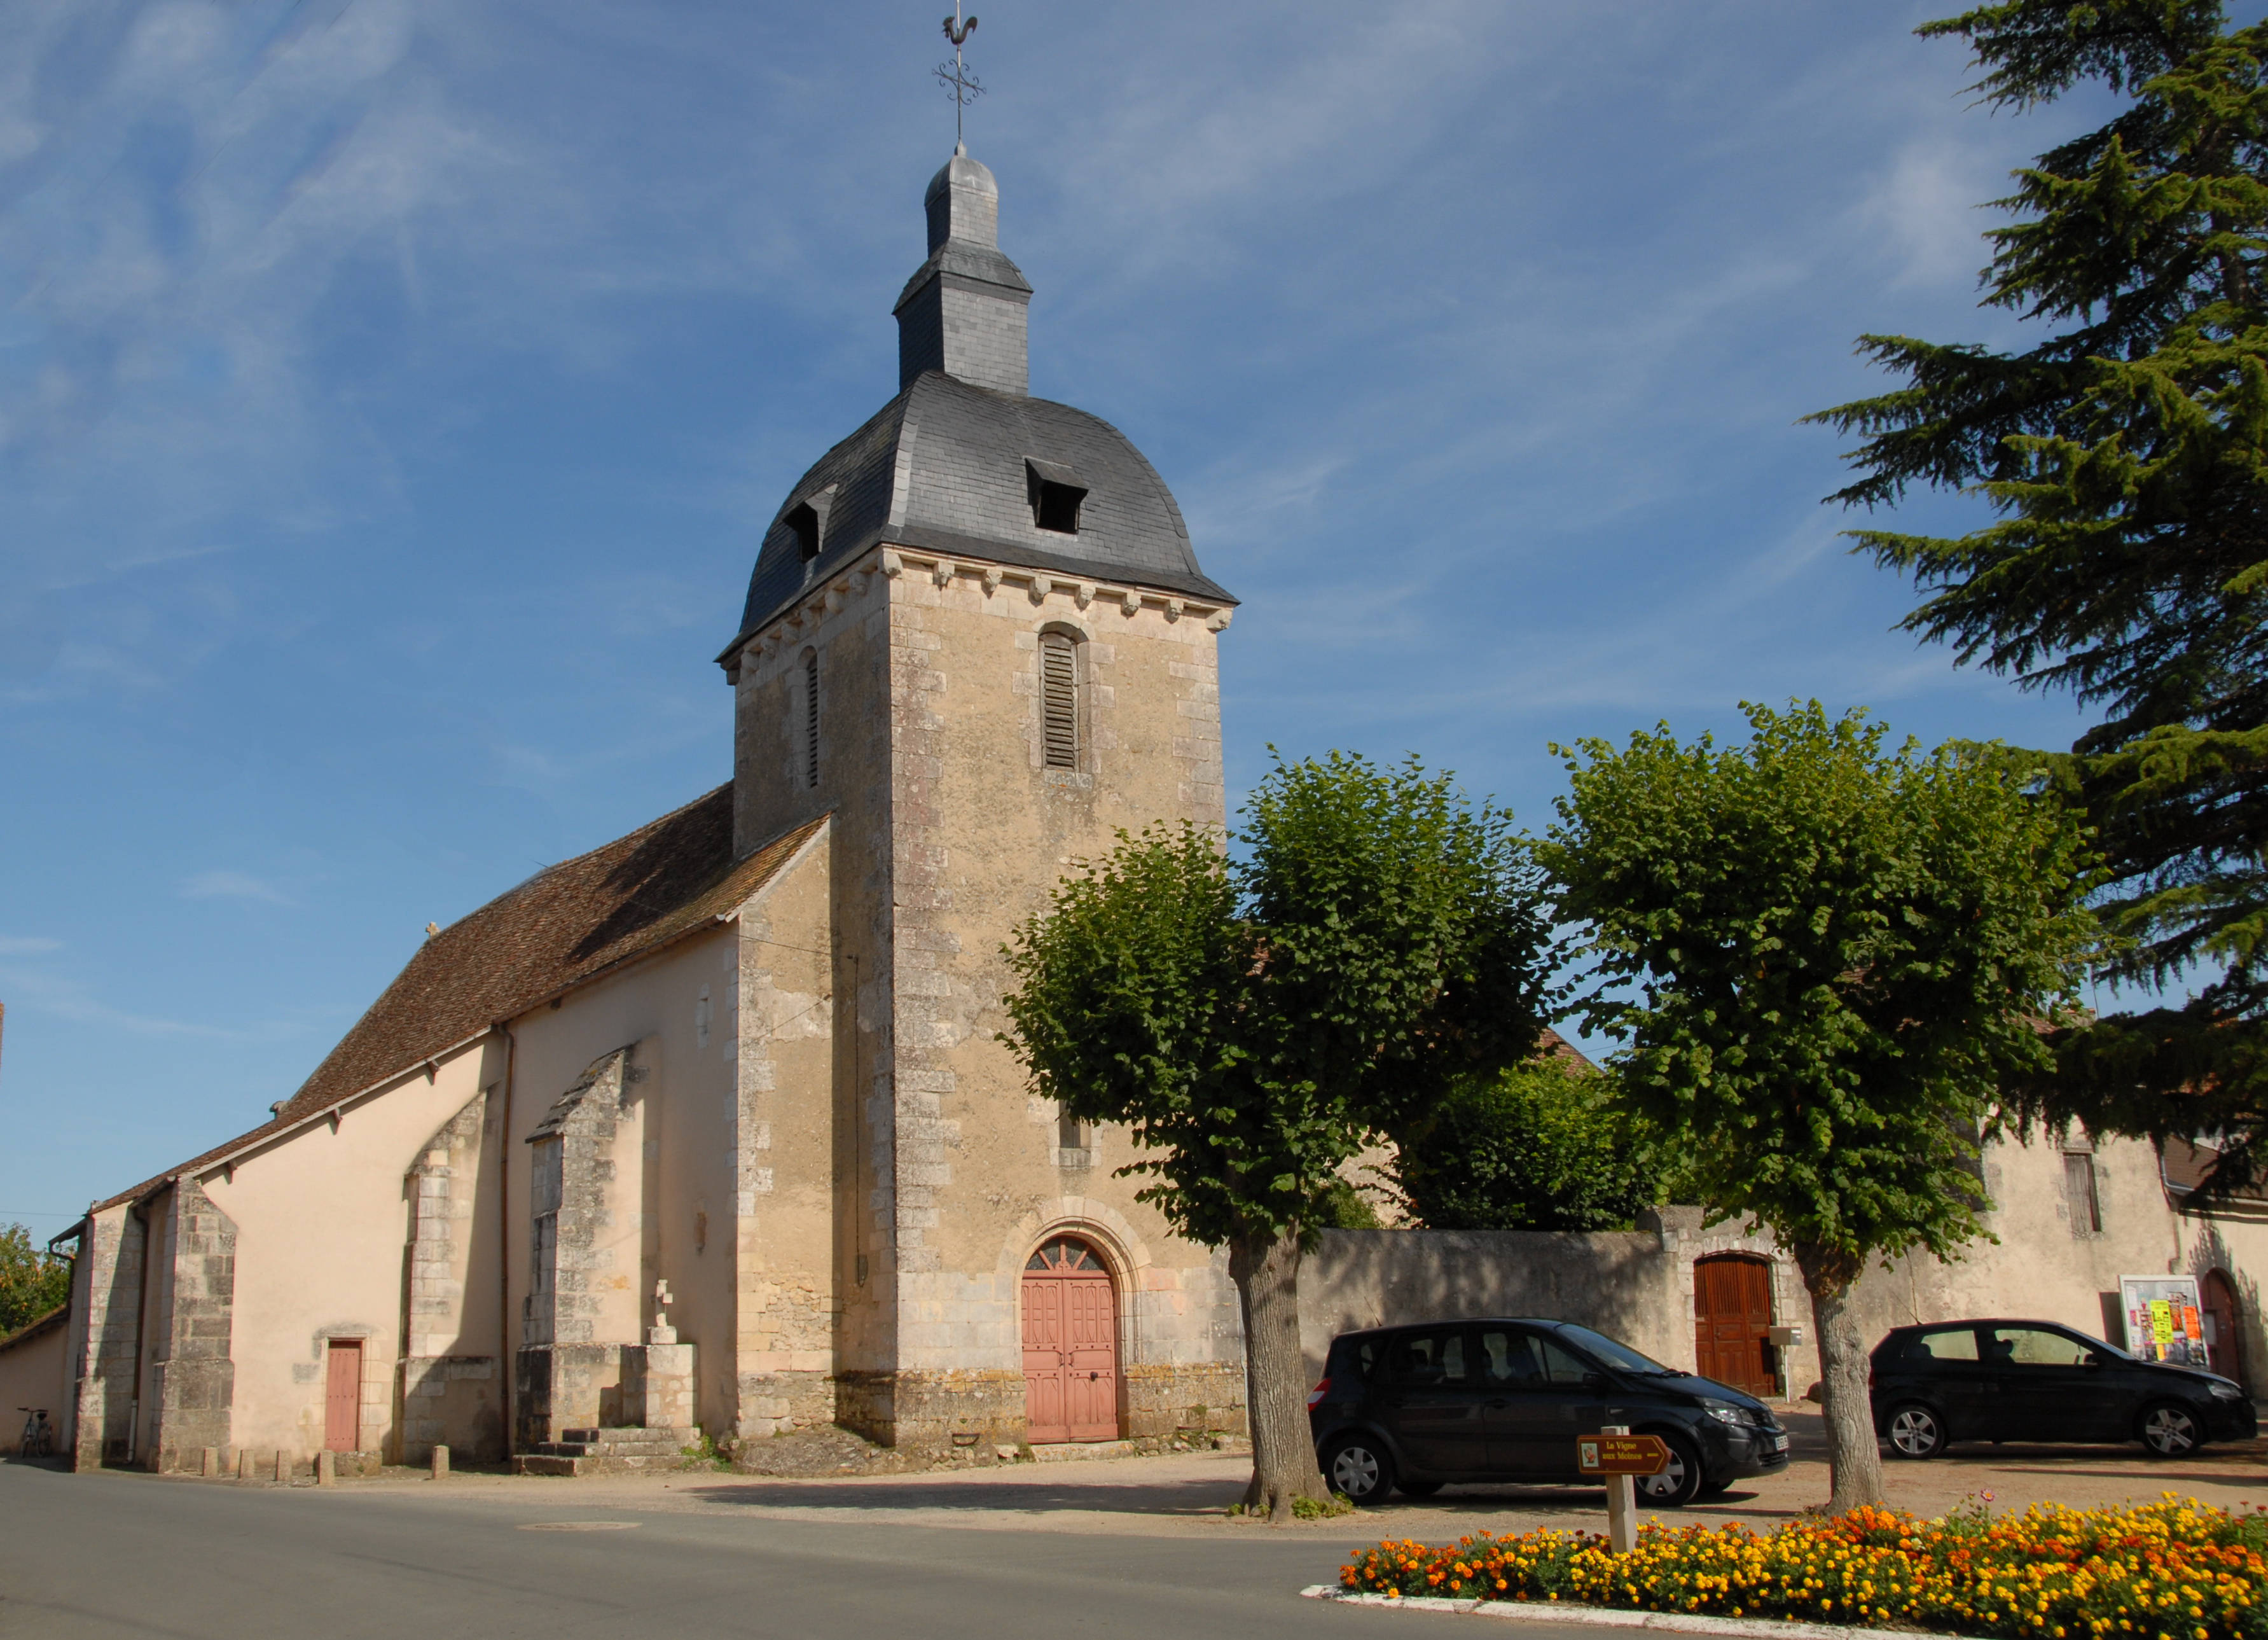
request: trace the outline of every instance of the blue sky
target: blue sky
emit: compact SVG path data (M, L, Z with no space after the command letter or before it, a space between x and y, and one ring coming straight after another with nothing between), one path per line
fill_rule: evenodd
M729 691L710 658L733 631L758 536L796 475L895 391L894 299L923 253L920 191L952 145L935 1L833 5L473 0L15 0L0 85L0 1217L57 1230L85 1204L265 1119L438 922L706 790L729 773ZM2012 321L1973 306L1984 212L2010 167L2102 114L2088 98L2019 120L1970 107L1962 51L1908 32L1946 4L1278 0L1111 7L985 0L968 56L990 91L970 115L969 147L1001 180L1003 244L1032 279L1032 388L1118 423L1176 490L1206 570L1247 601L1222 647L1231 788L1285 750L1416 751L1542 825L1561 777L1545 743L1651 725L1727 729L1743 698L1870 705L1902 732L2067 743L2080 718L1895 633L1908 592L1842 549L1836 435L1795 419L1876 386L1850 352L1862 329L2007 343ZM1958 523L1970 504L1933 499L1905 509L1914 525Z

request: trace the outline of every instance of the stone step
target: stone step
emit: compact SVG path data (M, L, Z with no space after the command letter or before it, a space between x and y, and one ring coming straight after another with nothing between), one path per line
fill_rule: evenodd
M1031 1450L1036 1460L1043 1462L1135 1456L1138 1450L1136 1442L1122 1439L1103 1441L1032 1444Z
M674 1470L681 1466L685 1459L675 1452L665 1456L576 1455L535 1452L518 1454L512 1460L513 1474L568 1477Z

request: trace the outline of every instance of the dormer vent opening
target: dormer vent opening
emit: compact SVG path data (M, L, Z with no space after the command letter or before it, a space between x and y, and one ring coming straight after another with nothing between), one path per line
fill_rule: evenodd
M797 540L801 562L807 566L817 558L823 546L827 518L836 487L831 484L808 497L788 512L783 521Z
M820 548L820 525L816 511L807 504L800 504L787 514L785 522L797 539L801 561L808 565L817 558Z
M1027 458L1027 493L1036 528L1052 533L1073 535L1079 534L1082 506L1089 489L1074 470L1059 463Z

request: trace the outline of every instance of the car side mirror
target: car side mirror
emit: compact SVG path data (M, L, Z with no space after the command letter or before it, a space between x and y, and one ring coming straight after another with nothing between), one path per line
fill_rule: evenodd
M1581 1380L1581 1388L1591 1391L1603 1391L1609 1387L1609 1382L1604 1374L1595 1371L1588 1371L1584 1374Z
M2101 1368L2106 1364L2105 1357L2097 1352L2087 1352L2081 1358L2080 1364L2087 1368Z

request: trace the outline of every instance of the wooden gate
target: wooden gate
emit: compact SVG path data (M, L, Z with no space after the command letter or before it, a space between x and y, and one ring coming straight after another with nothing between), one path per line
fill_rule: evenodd
M1698 1374L1762 1398L1776 1393L1768 1335L1773 1323L1770 1263L1762 1259L1743 1254L1700 1260L1695 1266L1695 1302Z
M2236 1299L2233 1285L2225 1272L2216 1269L2208 1272L2199 1285L2210 1370L2240 1384L2245 1384Z
M325 1448L334 1452L359 1451L359 1425L362 1385L362 1345L360 1341L332 1340L328 1348L325 1414Z
M1117 1437L1117 1354L1115 1294L1108 1271L1094 1248L1076 1237L1057 1237L1043 1245L1028 1259L1021 1283L1023 1355L1027 1389L1027 1438L1035 1443L1110 1440Z

